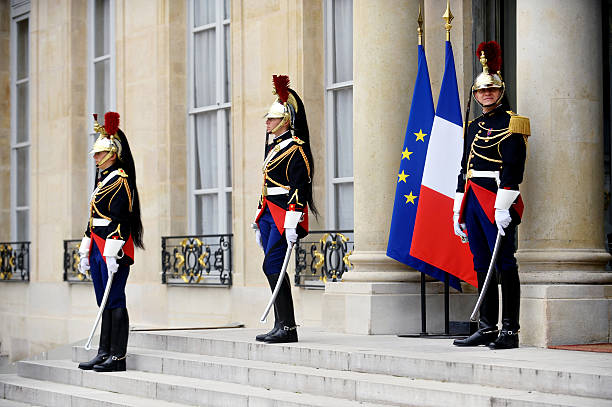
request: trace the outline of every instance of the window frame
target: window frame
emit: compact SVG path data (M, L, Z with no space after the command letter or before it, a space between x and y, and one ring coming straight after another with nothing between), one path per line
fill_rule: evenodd
M326 191L327 189L326 221L328 229L336 229L340 227L338 218L336 215L336 186L340 184L352 184L354 188L354 171L352 171L353 176L347 177L335 177L336 165L336 153L337 135L335 125L336 109L334 97L336 92L340 90L353 89L354 82L354 78L348 81L338 82L334 82L334 65L336 61L336 57L334 43L334 27L332 19L333 13L334 0L323 0L324 14L325 44L325 111L326 121L325 125L326 133L327 155L327 168ZM342 225L344 229L352 229L354 226L354 214L353 217L353 225ZM354 45L351 54L352 56L354 51ZM350 131L354 134L353 130Z
M31 37L30 32L30 12L28 4L24 12L11 16L10 43L10 97L11 103L10 154L10 195L11 241L29 241L31 235L30 231L31 227L31 151L30 116L30 63L31 59L29 54L27 60L27 74L25 78L18 79L17 64L18 39L17 24L28 19L27 50L30 54ZM27 116L25 121L27 129L27 141L18 142L18 122L17 85L27 84L28 95L27 100ZM18 206L17 195L18 191L17 184L24 181L18 179L18 162L17 158L18 150L26 149L27 165L24 172L27 180L26 199L27 205ZM27 212L27 230L20 232L18 228L18 212Z
M223 234L232 233L231 216L228 216L228 210L232 208L232 198L233 188L231 180L231 168L228 172L228 165L232 165L231 158L231 79L226 77L229 70L226 65L225 52L226 48L225 37L225 29L231 25L231 11L225 19L225 0L215 0L215 18L214 22L195 27L195 0L189 0L187 16L187 78L188 82L187 103L187 125L188 133L187 154L188 186L187 190L188 214L188 233L196 234L198 226L197 222L198 218L196 200L200 197L206 195L217 195L217 229L214 234ZM196 126L197 114L216 112L217 172L217 187L211 188L196 188L196 161L195 148ZM195 34L208 30L215 30L215 104L199 107L195 107ZM224 85L227 80L228 85L226 101L224 101ZM231 69L231 46L226 63ZM205 234L210 234L214 231L201 231ZM227 40L231 43L231 30ZM229 129L225 124L229 122Z
M109 2L109 17L110 21L109 26L109 44L109 53L95 58L95 41L96 37L95 26L95 6L96 0L88 0L87 18L88 22L87 55L87 71L88 75L87 86L87 104L89 113L88 117L89 129L87 140L87 154L91 149L98 135L93 130L94 119L92 113L98 113L98 123L103 124L103 117L106 112L95 112L96 101L95 64L103 61L108 60L110 73L109 78L110 83L108 85L110 89L109 111L115 111L117 94L116 89L116 58L115 31L116 21L115 0L105 0ZM96 168L88 153L86 161L87 165L88 189L87 197L94 188Z

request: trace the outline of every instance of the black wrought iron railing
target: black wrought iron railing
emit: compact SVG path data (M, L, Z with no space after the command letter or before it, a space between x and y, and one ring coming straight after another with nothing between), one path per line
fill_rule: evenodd
M29 254L30 242L27 242L0 242L0 281L30 281L29 258Z
M323 231L311 231L308 236L298 241L295 250L295 286L307 288L324 288L326 282L335 282L341 280L344 273L354 268L349 259L354 249L354 243L353 230L325 230Z
M218 234L216 235L200 235L172 236L162 237L162 283L173 285L208 286L232 286L232 234Z
M81 240L76 240L64 240L64 271L63 280L72 283L77 283L84 282L91 283L91 277L89 273L84 274L80 273L78 269L80 258L78 250L81 242Z

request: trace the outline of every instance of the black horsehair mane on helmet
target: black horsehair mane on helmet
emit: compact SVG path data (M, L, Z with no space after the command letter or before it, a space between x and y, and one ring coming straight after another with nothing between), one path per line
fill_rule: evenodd
M105 120L104 127L108 134L118 138L121 145L121 154L117 156L119 162L128 176L127 180L133 196L132 209L132 216L130 216L130 231L135 246L144 250L143 237L143 230L140 207L139 196L137 187L135 165L134 161L128 141L125 135L119 127L119 114L114 112L107 112L104 117Z
M315 170L313 157L310 144L310 140L305 108L301 99L295 91L289 87L289 80L288 76L282 75L273 75L273 81L275 92L278 96L279 102L287 107L291 103L288 103L290 93L295 99L297 107L294 118L291 125L295 137L303 141L302 147L309 163L310 169L310 177L311 181L314 179ZM318 211L314 202L312 186L311 182L307 202L309 209L318 218Z

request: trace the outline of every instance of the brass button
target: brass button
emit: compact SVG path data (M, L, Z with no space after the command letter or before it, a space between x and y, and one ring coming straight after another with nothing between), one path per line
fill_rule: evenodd
M470 164L470 167L473 167L473 164Z

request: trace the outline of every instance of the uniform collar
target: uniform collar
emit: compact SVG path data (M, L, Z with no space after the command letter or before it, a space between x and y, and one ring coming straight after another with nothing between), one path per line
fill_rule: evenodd
M119 169L121 167L116 163L105 169L100 171L100 176L103 177L107 176L109 174L115 170Z
M479 116L478 119L483 118L488 118L494 116L500 112L504 111L509 110L509 109L504 102L502 102L496 107L492 110Z
M291 132L292 131L288 130L286 132L278 136L273 139L271 144L277 145L278 144L283 141L288 139L291 138Z

